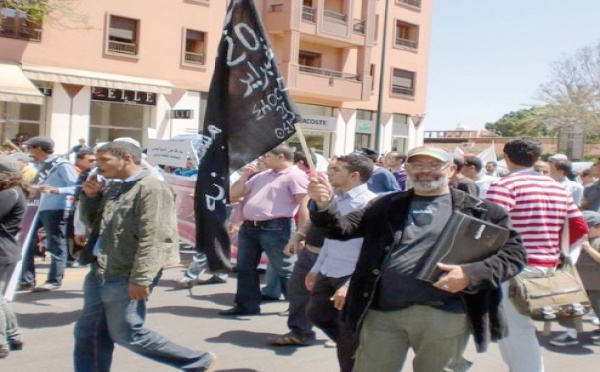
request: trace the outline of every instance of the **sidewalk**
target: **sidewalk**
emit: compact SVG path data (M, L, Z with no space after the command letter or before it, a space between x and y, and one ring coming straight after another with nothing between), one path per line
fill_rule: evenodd
M151 297L146 326L186 346L215 352L219 358L217 370L223 372L248 372L255 371L274 372L313 371L317 372L339 371L334 350L323 347L326 337L319 332L317 345L301 348L268 346L268 337L287 332L286 319L278 314L287 309L287 302L263 304L261 316L230 318L219 316L218 311L232 307L236 283L234 274L226 284L211 285L195 287L191 290L174 290L170 281L179 277L181 269L174 268L166 271L163 278ZM88 269L67 269L67 274L62 288L56 292L42 293L19 292L11 306L17 314L26 341L24 350L13 352L5 359L0 361L0 372L29 371L59 372L72 371L73 328L82 304L82 281ZM558 348L552 346L540 335L547 372L561 372L567 370L581 372L598 371L600 360L600 347L585 342L587 334L580 338L585 341L577 346ZM116 345L112 371L143 372L175 371L169 367L147 360ZM475 363L471 371L493 372L507 371L495 344L490 345L490 350L484 354L477 354L471 342L465 357ZM39 282L43 282L49 261L38 262ZM562 327L556 323L553 327L553 337L561 333ZM583 324L588 332L593 329L588 316ZM190 259L191 251L183 251L182 258ZM404 370L411 371L410 361Z

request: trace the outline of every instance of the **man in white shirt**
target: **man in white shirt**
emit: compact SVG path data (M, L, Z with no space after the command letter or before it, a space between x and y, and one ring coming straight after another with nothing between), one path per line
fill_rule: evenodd
M572 175L572 164L569 160L560 158L551 158L548 163L550 172L549 176L564 186L571 194L576 205L580 208L583 198L583 193L584 187L579 183L568 178Z
M494 177L487 174L482 173L483 165L482 160L475 156L464 156L464 165L461 171L463 175L473 180L478 187L479 191L479 198L485 198L487 191L491 184L493 182L499 179L498 177Z

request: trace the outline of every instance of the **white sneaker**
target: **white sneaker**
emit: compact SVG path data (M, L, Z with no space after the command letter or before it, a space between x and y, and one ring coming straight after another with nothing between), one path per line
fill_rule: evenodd
M593 325L600 326L600 319L597 317L596 317L591 320L593 321L591 321Z
M188 277L184 276L176 280L174 280L175 286L178 289L187 289L191 288L195 285L198 284L198 279L192 279Z
M579 341L575 338L571 337L569 334L565 333L551 340L549 343L555 346L562 347L566 346L570 346L579 344Z

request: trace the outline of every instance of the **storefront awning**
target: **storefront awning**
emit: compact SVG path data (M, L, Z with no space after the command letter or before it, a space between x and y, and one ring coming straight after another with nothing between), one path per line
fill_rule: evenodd
M44 97L40 92L23 73L20 67L15 64L0 63L0 101L23 103L42 105L44 101Z
M156 93L170 94L173 86L169 81L105 73L54 67L42 66L22 65L23 72L29 79L88 86L93 86Z

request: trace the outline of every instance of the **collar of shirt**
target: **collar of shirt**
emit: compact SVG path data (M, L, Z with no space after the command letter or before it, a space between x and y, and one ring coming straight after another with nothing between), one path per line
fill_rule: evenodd
M43 168L44 165L53 161L58 157L57 155L53 155L47 158L48 159L43 160L38 163L33 163L35 164L35 168L39 169Z
M355 198L360 194L369 188L366 183L363 183L349 190L348 192L344 193L339 190L336 190L336 193L339 199L342 200L348 198L354 199Z
M144 170L141 170L124 180L123 182L131 182L136 180L140 175L143 171Z
M272 169L270 169L270 173L273 175L279 175L288 173L296 166L290 166L286 168L278 172L277 172Z

